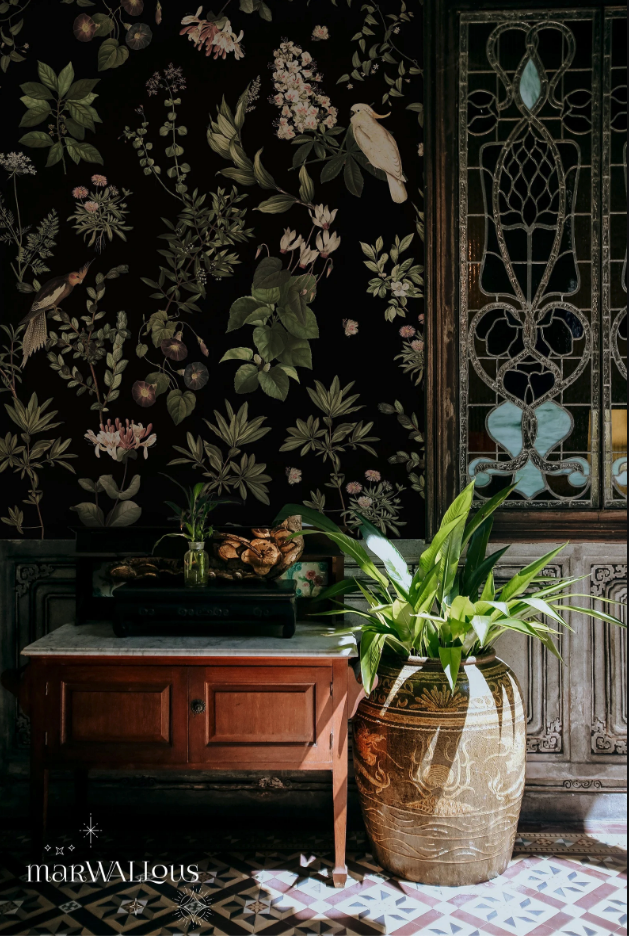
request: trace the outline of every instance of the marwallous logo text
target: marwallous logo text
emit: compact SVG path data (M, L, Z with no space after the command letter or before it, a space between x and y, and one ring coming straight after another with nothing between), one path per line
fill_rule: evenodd
M132 861L124 863L118 862L86 861L80 864L69 865L53 864L35 864L27 866L27 880L30 884L34 882L69 883L94 883L101 882L108 883L119 881L126 883L137 881L148 881L157 885L163 884L167 881L180 882L193 884L199 881L198 865L179 865L151 864L147 861L139 862Z

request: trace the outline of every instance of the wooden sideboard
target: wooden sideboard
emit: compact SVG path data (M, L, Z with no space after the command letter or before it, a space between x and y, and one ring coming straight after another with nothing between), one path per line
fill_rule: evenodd
M84 779L90 769L180 769L204 771L226 769L279 770L332 770L335 849L334 884L342 887L348 874L345 863L348 757L348 721L363 693L348 662L357 655L353 638L334 636L332 629L300 624L292 640L268 638L116 638L109 623L80 626L66 625L24 649L29 661L16 692L31 721L31 776L34 851L39 851L46 826L49 770L72 767Z

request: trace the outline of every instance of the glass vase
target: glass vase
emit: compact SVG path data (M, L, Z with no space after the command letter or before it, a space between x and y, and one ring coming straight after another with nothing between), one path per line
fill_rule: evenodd
M205 542L196 543L192 541L189 545L189 549L184 558L184 582L186 587L197 588L206 586L208 579L208 555L205 550Z

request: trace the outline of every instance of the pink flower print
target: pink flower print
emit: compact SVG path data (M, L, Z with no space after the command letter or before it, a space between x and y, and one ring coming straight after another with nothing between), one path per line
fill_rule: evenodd
M316 580L317 576L317 572L313 570L308 570L305 574L306 579L312 582Z
M89 193L87 189L83 186L77 186L72 191L72 196L76 199L83 199L87 197Z
M365 470L365 476L368 481L375 482L381 482L381 475L379 471L371 469Z
M95 213L99 211L99 206L97 202L91 200L84 202L83 206L85 210L91 213Z
M349 482L346 486L346 490L348 494L353 495L360 494L363 489L363 485L359 482L355 481L353 482Z
M133 421L126 420L126 426L123 427L120 420L116 418L115 423L118 430L120 438L120 449L135 450L144 449L144 459L148 458L148 448L155 444L157 437L155 433L151 434L152 424L145 428L141 422L137 424Z
M286 469L286 474L289 485L293 485L301 483L302 479L302 471L299 469L290 467Z
M419 339L411 341L411 347L413 351L418 352L423 352L424 348L424 341Z
M399 333L401 337L406 338L412 338L416 333L416 329L412 326L408 325L404 325L399 329Z
M314 27L311 38L315 41L321 41L330 39L328 27L318 25Z
M291 139L295 136L295 132L288 122L287 118L281 118L279 127L277 133L278 139Z
M343 322L344 331L346 336L354 336L358 334L359 328L359 323L354 320L350 319L344 319Z
M95 174L90 178L93 184L98 187L105 187L107 184L107 178L103 175L99 174Z
M360 496L357 502L358 506L362 509L367 509L371 507L373 503L373 499L368 496Z

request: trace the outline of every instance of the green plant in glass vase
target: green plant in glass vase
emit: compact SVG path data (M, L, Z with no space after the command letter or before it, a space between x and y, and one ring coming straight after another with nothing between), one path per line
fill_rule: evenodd
M170 501L164 503L174 511L180 526L180 532L165 534L155 544L152 553L165 538L180 537L189 541L189 548L184 557L184 582L187 587L206 587L208 579L208 557L204 544L213 536L214 528L209 519L210 515L219 504L228 502L226 498L220 499L215 498L207 491L208 485L201 482L190 488L186 488L168 475L164 475L182 490L185 496L185 506L180 506Z
M383 651L387 648L401 658L420 657L439 659L453 693L462 660L487 654L502 634L512 630L540 640L551 653L561 659L554 637L561 633L548 623L572 630L561 613L575 609L586 616L624 627L623 622L601 610L570 604L570 599L591 597L571 589L582 577L558 578L543 577L543 570L567 544L560 545L522 569L507 582L497 587L493 570L509 547L486 554L493 526L493 514L515 487L503 489L470 517L474 490L474 481L454 501L443 518L439 531L418 559L416 572L412 575L402 554L367 519L360 517L360 532L367 547L383 564L383 569L378 568L362 543L346 535L327 517L306 507L286 506L277 520L299 511L304 521L324 533L352 559L369 582L349 579L336 583L319 596L319 602L353 593L362 594L369 608L351 611L365 620L341 632L361 634L360 651L362 681L366 694L372 691ZM344 614L348 609L344 607L325 614Z

